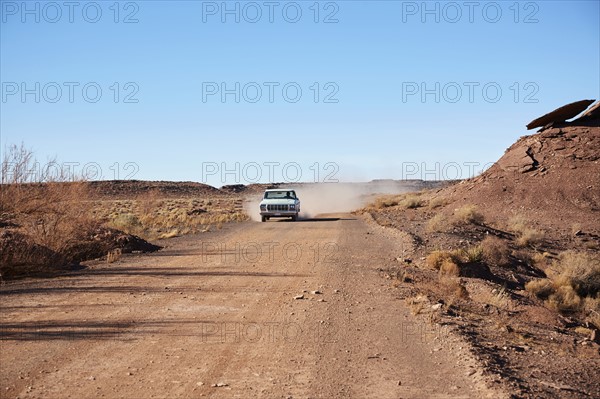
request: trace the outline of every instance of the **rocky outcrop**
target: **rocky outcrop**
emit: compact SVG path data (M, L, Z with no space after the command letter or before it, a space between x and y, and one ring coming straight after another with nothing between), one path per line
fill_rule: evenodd
M508 152L497 162L498 167L505 171L509 172L516 171L524 173L534 170L538 166L538 162L533 155L534 152L531 146L524 143L522 143Z
M575 117L590 106L596 100L583 100L571 103L558 108L553 111L533 120L528 124L526 126L528 130L538 127L545 127L551 124L564 122L567 120Z
M600 101L591 107L576 120L585 120L600 119Z

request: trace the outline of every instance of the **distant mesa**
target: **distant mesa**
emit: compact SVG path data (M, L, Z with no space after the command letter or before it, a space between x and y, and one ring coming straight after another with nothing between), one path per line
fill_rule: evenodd
M596 100L583 100L571 103L558 108L553 111L542 116L532 121L528 124L526 126L528 130L538 127L546 127L551 124L564 122L567 120L575 117L588 108ZM587 117L593 117L592 115L598 116L598 104L597 104L586 112ZM592 114L589 114L591 110Z

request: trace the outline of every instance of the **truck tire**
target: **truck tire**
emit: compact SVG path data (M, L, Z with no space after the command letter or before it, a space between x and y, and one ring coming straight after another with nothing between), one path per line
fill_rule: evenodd
M292 216L292 219L290 219L294 222L297 221L298 215L296 215Z
M261 216L261 220L262 222L266 222L267 219L266 216Z

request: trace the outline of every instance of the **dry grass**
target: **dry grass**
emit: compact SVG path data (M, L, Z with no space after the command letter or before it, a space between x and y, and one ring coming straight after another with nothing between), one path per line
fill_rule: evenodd
M516 244L521 247L527 247L531 246L533 247L542 242L544 235L542 231L535 229L531 227L526 219L521 215L517 215L508 220L508 226L507 226L509 230L516 234L517 238L516 240Z
M535 280L526 284L526 290L541 299L545 300L548 306L563 313L569 313L583 310L591 314L598 307L600 287L600 258L584 253L579 253L568 251L562 253L547 271L549 279Z
M481 262L483 258L483 250L481 246L475 246L464 249L458 249L450 251L443 251L437 250L430 253L425 260L425 264L432 269L439 270L442 274L446 274L458 276L460 272L460 266L464 264Z
M60 170L60 163L52 160L42 164L51 165L52 174L43 173L32 151L22 146L12 145L4 152L0 169L0 226L3 226L0 244L3 250L0 272L8 270L16 275L21 271L33 271L57 266L80 259L89 248L83 248L82 241L103 224L146 239L165 238L206 230L213 226L220 226L225 223L247 219L239 199L232 198L203 200L195 199L164 199L159 191L150 191L130 200L92 200L92 195L87 182ZM113 253L107 255L107 262L116 261L120 255Z
M464 226L470 224L483 225L485 220L483 215L478 211L476 206L472 205L466 205L455 210L453 214L449 217L440 212L435 215L427 222L426 231L430 233L437 232L445 232L456 226Z
M460 274L460 268L458 264L452 260L450 259L444 259L441 264L439 269L440 275L459 276Z
M96 204L97 213L104 219L109 227L113 227L130 234L136 235L148 240L168 238L207 231L214 227L219 228L225 223L242 221L248 219L237 199L207 199L203 200L182 198L178 199L162 198L154 193L150 193L134 200L102 201Z
M439 280L445 300L448 306L450 306L458 300L465 300L469 299L469 295L467 289L461 282L458 278L446 275L440 275Z
M462 263L475 263L483 261L483 249L481 245L476 245L478 246L473 246L466 249L462 249L459 253L461 257Z
M483 224L484 220L483 216L475 205L469 205L469 204L455 210L453 220L453 224Z
M122 254L122 252L121 248L118 248L108 252L106 260L107 260L107 263L113 263L117 261L121 258Z
M536 296L541 299L546 299L555 291L554 287L552 283L549 279L536 279L538 280L533 280L529 282L525 285L525 289Z
M443 213L438 213L428 220L426 227L426 232L430 233L439 232L443 232L447 230L452 226L449 220Z
M427 256L425 260L425 264L431 269L440 270L444 262L452 262L456 263L451 252L447 251L436 250L432 252Z
M502 266L510 264L510 249L505 241L495 236L489 235L481 242L480 246L482 253L482 258L488 265Z
M365 207L366 210L378 210L386 208L399 206L405 209L413 209L425 206L427 202L421 198L421 193L405 193L407 194L391 195L387 195L379 197L372 203Z
M435 209L448 205L448 200L442 197L437 197L430 199L428 205L430 209Z
M375 210L391 207L397 206L401 199L396 194L395 196L383 196L376 199L374 203L371 204L366 208L377 209Z
M425 202L418 194L414 194L412 195L407 195L400 203L400 205L404 207L406 209L413 209L418 208L424 206Z
M512 301L505 287L503 287L497 290L495 289L484 295L482 299L484 303L488 304L500 309L509 310L513 310L514 306Z
M34 243L48 248L59 253L71 245L81 231L98 224L92 216L89 189L86 181L71 181L73 176L62 175L60 171L52 174L32 174L31 170L40 172L40 164L34 157L32 152L22 145L9 147L4 155L1 168L2 172L1 180L2 186L0 193L0 222L17 226L17 230L28 237ZM59 164L51 160L50 164Z
M408 306L410 309L412 314L416 316L417 315L421 313L426 308L429 303L429 301L426 296L420 295L419 296L408 298L405 301Z

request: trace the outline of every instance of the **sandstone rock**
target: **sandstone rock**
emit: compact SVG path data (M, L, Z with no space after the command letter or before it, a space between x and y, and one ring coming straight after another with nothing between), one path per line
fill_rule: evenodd
M528 130L538 127L542 127L557 122L563 122L576 116L584 110L596 100L582 100L571 103L558 108L553 111L542 116L532 121L528 124L526 126Z
M524 173L534 170L537 166L537 162L532 155L532 148L524 144L523 143L522 145L506 153L497 163L499 167L506 171L517 171Z
M600 119L600 101L599 101L582 114L577 120L586 119Z

